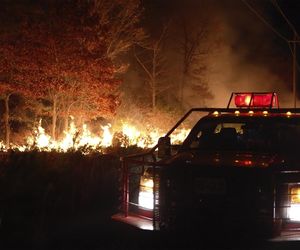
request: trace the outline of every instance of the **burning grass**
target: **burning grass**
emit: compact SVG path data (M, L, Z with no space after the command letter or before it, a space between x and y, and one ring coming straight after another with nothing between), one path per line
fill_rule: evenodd
M64 135L58 140L53 140L50 135L47 134L40 121L37 127L33 130L32 134L25 139L26 143L22 145L11 144L7 146L2 142L0 142L0 150L4 152L10 150L25 152L26 151L45 151L49 152L53 151L60 152L80 151L84 154L87 154L95 152L106 153L109 148L126 148L131 147L146 148L150 148L157 144L159 138L165 134L163 130L146 126L143 130L139 130L135 126L128 124L130 123L123 122L120 127L114 128L109 123L104 126L100 126L99 133L92 133L86 124L83 124L82 128L77 128L75 125L74 120L70 125L69 129L63 133ZM180 144L185 138L191 129L180 128L172 134L171 139L174 144Z

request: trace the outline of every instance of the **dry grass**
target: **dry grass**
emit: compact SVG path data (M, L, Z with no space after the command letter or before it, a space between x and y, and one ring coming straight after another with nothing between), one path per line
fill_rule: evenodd
M40 242L54 238L61 233L65 232L73 228L92 223L96 224L105 221L116 211L119 201L120 160L117 154L100 155L100 154L83 155L79 153L33 152L19 153L21 152L12 152L0 155L0 213L1 221L0 232L1 242Z

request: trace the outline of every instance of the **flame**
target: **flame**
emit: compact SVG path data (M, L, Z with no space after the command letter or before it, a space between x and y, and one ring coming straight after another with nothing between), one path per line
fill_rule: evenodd
M0 151L4 151L3 152L7 151L7 149L3 141L0 141Z
M38 127L34 130L34 135L36 136L31 136L27 138L27 143L30 145L35 145L39 148L44 148L48 147L50 143L51 137L45 133L45 130L41 125L42 120L40 118Z
M68 131L64 131L65 136L62 141L58 144L60 149L65 152L70 148L74 147L74 143L76 139L76 135L78 132L73 120L74 119L72 119L69 130Z
M66 152L69 150L79 150L82 148L87 148L90 150L94 150L101 151L101 149L113 146L114 138L118 137L119 146L126 147L133 145L143 148L150 148L156 145L160 136L164 136L164 132L158 129L150 128L144 130L140 130L136 127L126 122L123 122L121 128L112 128L111 124L100 126L100 130L98 134L93 134L89 129L87 125L83 124L82 128L78 129L75 124L74 119L72 117L68 130L64 131L62 139L55 141L47 134L42 126L42 120L40 119L37 127L33 131L32 135L26 139L27 145L15 145L11 144L9 148L21 151L36 149L43 151L48 151L55 150L61 152ZM190 130L191 129L180 129L170 136L173 144L179 144L185 139ZM4 143L0 140L0 151L7 151L7 148Z
M101 142L101 146L106 147L108 147L112 145L113 136L110 130L111 124L109 124L105 126L101 126L101 127L103 131L103 137Z
M183 128L179 130L175 130L175 133L171 135L171 140L173 144L178 144L182 143L189 133L190 131L190 129L187 129Z

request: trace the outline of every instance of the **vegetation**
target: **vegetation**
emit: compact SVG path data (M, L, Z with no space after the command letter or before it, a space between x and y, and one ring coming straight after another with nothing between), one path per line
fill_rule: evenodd
M109 220L112 213L116 212L119 201L120 192L118 184L120 180L120 164L119 159L116 154L102 155L97 154L85 156L78 153L66 153L64 154L52 152L48 153L44 152L32 152L25 153L13 152L1 155L0 184L0 197L1 205L0 210L1 224L0 228L1 234L1 243L6 242L10 243L15 242L34 242L37 244L42 241L43 244L54 237L60 237L59 234L66 234L72 227L75 231L77 227L88 224L92 225Z
M123 1L116 0L112 1L95 0L79 1L28 1L12 3L6 1L1 3L0 50L0 96L4 102L4 122L6 146L10 143L11 118L10 109L10 99L11 95L17 95L25 99L28 105L20 105L18 109L23 109L26 114L31 117L31 124L42 116L50 125L51 136L54 141L58 134L68 127L68 120L70 116L76 117L80 124L99 118L108 118L114 115L120 102L117 89L121 82L117 75L126 66L115 58L128 50L134 44L143 38L143 30L138 26L141 10L139 2L135 0Z

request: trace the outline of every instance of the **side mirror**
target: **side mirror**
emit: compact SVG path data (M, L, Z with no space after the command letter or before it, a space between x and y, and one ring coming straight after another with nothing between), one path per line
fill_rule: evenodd
M171 144L170 137L160 137L158 141L158 158L164 158L171 155Z

